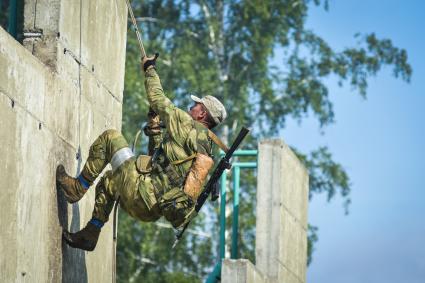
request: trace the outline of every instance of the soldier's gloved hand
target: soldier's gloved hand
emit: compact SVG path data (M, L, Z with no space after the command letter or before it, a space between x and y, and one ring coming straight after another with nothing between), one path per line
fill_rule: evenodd
M159 53L155 53L155 55L150 57L146 56L142 58L142 61L143 71L144 69L145 73L149 66L154 66L155 68L156 60L159 55Z
M149 108L148 117L148 121L146 125L144 126L143 130L145 134L145 135L150 136L158 135L161 134L160 117L158 114L156 114L152 108Z

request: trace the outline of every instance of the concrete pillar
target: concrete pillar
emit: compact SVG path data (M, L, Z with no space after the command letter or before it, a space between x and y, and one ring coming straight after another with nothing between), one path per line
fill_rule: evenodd
M256 240L256 267L273 282L297 283L306 282L307 242L307 217L308 195L308 176L307 171L287 145L281 140L263 140L259 145L258 167Z
M269 282L266 276L265 276L259 271L255 267L249 260L245 259L234 260L230 259L224 259L222 267L222 277L221 283L267 283Z
M227 259L223 260L221 278L223 283L306 283L307 247L307 219L308 197L308 176L307 171L287 145L281 140L263 140L259 145L257 187L256 230L256 266L244 259L232 260Z

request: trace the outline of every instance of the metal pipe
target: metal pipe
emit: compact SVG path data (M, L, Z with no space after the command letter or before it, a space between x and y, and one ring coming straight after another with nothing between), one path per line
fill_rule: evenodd
M218 282L221 278L221 259L220 262L216 264L212 272L210 273L205 282L208 283L214 283Z
M225 240L226 220L226 182L227 177L225 172L221 175L220 186L221 184L220 197L220 262L225 256Z
M220 229L219 252L220 260L215 266L213 270L206 279L205 283L215 283L219 280L221 275L222 261L225 257L226 244L225 240L226 222L226 187L227 177L226 173L223 173L220 178L220 183L221 187L220 194ZM257 162L235 162L232 164L233 172L233 191L234 195L233 204L233 212L232 235L231 258L237 258L238 250L237 244L238 242L238 226L239 204L240 171L241 168L257 168ZM234 156L257 156L258 152L257 150L238 150L234 152ZM224 156L226 152L220 151L220 156Z
M238 166L233 165L233 211L232 232L232 237L231 254L231 258L234 259L238 258L238 221L239 216L239 197L240 175L240 167Z
M233 169L234 167L245 168L257 168L257 163L255 162L236 162L232 163L232 165Z
M15 39L17 36L17 1L19 0L11 0L9 4L9 10L8 29L8 33L12 35Z
M205 282L208 283L216 283L220 279L221 273L221 268L222 260L225 256L225 241L226 219L226 214L225 216L226 208L226 187L227 177L224 171L220 178L220 184L221 188L220 193L220 228L219 251L219 257L220 257L218 262L215 266L213 270L208 276Z
M258 150L236 150L233 155L234 156L256 156L258 154ZM225 154L225 152L221 151L220 152L220 156L224 156Z

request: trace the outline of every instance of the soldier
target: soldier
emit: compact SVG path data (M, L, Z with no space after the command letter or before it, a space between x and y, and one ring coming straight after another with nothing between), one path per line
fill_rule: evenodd
M74 233L63 230L63 239L72 247L90 251L94 250L102 227L107 222L115 201L119 196L121 207L131 216L145 222L157 221L162 215L176 228L180 228L190 219L194 212L194 207L208 173L214 163L211 157L213 141L222 146L210 130L222 122L226 117L226 110L220 101L213 96L197 97L192 95L195 104L186 112L178 108L165 96L155 68L156 57L143 57L142 63L145 74L145 87L151 110L148 115L149 120L144 132L149 136L149 152L154 156L140 156L136 159L121 133L115 130L107 130L96 139L90 148L88 158L81 172L77 178L69 176L62 165L58 166L56 174L57 184L64 194L68 202L73 203L79 201L107 165L111 163L112 171L107 171L97 183L94 208L92 218L82 230ZM161 119L166 126L162 137L159 122Z

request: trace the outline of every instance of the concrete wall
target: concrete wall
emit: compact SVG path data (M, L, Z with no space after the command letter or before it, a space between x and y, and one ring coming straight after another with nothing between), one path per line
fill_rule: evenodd
M70 248L62 243L61 232L63 227L76 231L82 228L90 218L94 201L94 188L77 204L69 205L56 189L55 178L55 168L61 162L71 174L76 175L87 157L89 146L98 135L108 128L120 129L124 80L127 13L125 2L116 0L26 0L24 27L28 35L23 46L10 37L8 33L0 27L0 141L2 145L0 151L0 282L112 282L112 225L111 221L103 228L96 251L89 253Z
M308 175L305 168L286 144L281 140L264 140L259 144L257 198L256 247L256 267L274 282L299 283L306 281L307 248L307 225L308 203Z
M231 260L233 259L224 259L222 264L222 272L221 279L222 277L221 283L268 283L270 282L267 277L260 272L249 260L245 259Z
M222 282L246 283L251 282L302 283L306 282L307 248L307 224L308 202L308 176L307 171L287 145L281 140L263 140L259 145L257 187L256 228L256 266L245 260L224 260L222 270Z

